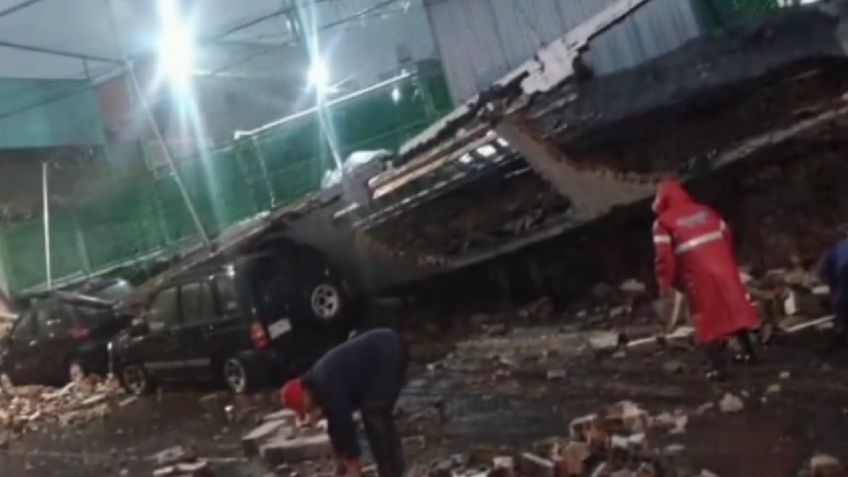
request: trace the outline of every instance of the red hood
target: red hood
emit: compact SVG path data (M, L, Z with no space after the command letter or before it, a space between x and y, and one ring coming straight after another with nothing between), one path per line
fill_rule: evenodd
M679 205L693 202L691 197L677 180L667 179L661 181L658 186L656 196L652 208L654 212L658 215L670 209Z

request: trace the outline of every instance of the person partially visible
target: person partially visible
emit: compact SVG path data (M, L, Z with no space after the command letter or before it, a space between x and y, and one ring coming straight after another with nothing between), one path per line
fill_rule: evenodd
M848 233L847 235L828 251L821 266L820 275L822 280L830 288L833 311L835 317L835 331L830 343L824 350L826 354L845 348L848 343Z
M334 348L318 361L303 377L287 382L281 390L281 399L283 406L294 410L300 419L308 424L314 423L323 418L327 419L328 431L335 453L338 474L348 477L357 477L362 474L361 451L353 415L358 410L361 414L369 446L376 463L380 477L401 477L405 469L401 442L394 420L393 413L400 392L405 382L408 363L407 347L399 335L390 329L382 328L366 332Z
M653 207L656 217L653 227L653 240L655 247L655 271L660 293L660 302L670 303L675 288L685 293L689 304L697 341L706 348L710 366L706 377L713 379L723 379L725 375L724 350L729 339L736 337L743 351L736 356L737 361L750 362L754 360L754 351L749 331L757 329L760 323L756 309L752 305L740 278L739 269L733 250L732 233L724 221L712 208L695 202L678 181L667 179L659 184ZM671 310L673 306L663 305L660 310Z
M742 280L751 298L759 313L762 323L759 334L760 342L765 345L773 342L780 329L780 322L786 317L785 302L790 292L783 273L757 273L752 270L750 274L743 272Z

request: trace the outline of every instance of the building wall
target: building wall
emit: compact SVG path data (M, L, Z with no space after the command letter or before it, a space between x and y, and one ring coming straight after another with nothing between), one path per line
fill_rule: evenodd
M0 78L0 149L90 145L103 143L103 132L95 97L86 81L67 80L12 79Z
M470 98L531 57L540 48L600 11L616 0L426 0L425 5L454 100L459 101ZM690 0L653 0L623 22L593 41L586 59L598 75L626 68L669 51L697 35L699 30L696 14Z

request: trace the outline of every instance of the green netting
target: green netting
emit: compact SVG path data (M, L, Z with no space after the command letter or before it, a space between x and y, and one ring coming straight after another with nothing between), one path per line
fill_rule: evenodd
M781 8L777 0L697 0L695 4L700 16L703 27L708 30L723 29L760 22Z
M49 80L0 78L0 128L0 148L5 149L18 148L51 147L66 145L83 145L101 143L103 139L103 129L97 105L96 95L87 81L71 80Z
M51 207L51 252L54 282L100 272L157 256L170 255L199 237L174 177L167 171L148 168L150 151L139 144L108 146L104 151L113 165L113 179L71 207ZM316 114L307 114L255 136L245 137L225 147L189 158L177 158L178 172L209 236L218 235L225 227L259 212L288 204L319 188L323 174L335 164L330 147ZM357 150L381 148L395 150L405 141L451 110L452 106L446 82L440 70L435 68L329 107L328 116L335 145L343 158ZM42 221L38 219L31 222L0 226L0 251L10 291L18 294L46 283Z

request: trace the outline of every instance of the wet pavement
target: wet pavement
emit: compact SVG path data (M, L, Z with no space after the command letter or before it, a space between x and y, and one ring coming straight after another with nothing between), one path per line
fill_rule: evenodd
M700 377L701 353L696 350L644 348L612 356L598 356L586 350L582 337L556 326L513 331L503 337L473 337L452 345L433 343L447 358L418 361L400 404L401 428L406 436L424 436L423 445L406 448L412 467L458 453L492 452L510 454L529 448L534 441L553 436L567 436L570 420L623 399L634 400L653 414L680 409L689 414L689 423L684 434L661 436L658 444L683 443L697 465L723 476L770 477L795 475L814 452L826 452L848 461L848 353L823 366L814 350L826 336L816 331L791 337L780 345L762 350L761 364L732 367L732 379L726 384L711 384ZM180 444L210 462L216 476L265 476L270 472L257 462L244 459L239 438L264 414L276 409L273 391L237 398L215 388L201 390L167 389L122 408L115 408L105 420L77 427L46 427L12 442L9 450L0 452L0 476L73 476L152 475L153 465L150 456L168 447ZM697 413L702 404L718 401L726 391L742 397L746 408L738 414L722 414L717 408ZM780 391L767 395L766 388L779 384Z

